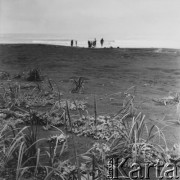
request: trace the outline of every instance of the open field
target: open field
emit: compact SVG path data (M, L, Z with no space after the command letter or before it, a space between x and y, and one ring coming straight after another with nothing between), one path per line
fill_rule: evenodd
M76 100L85 101L89 114L94 114L94 96L96 100L96 106L97 116L101 115L103 116L116 114L123 106L123 96L126 91L134 96L134 105L137 110L136 115L140 112L146 115L147 124L149 128L154 123L160 127L165 125L169 125L163 129L166 138L168 147L171 148L176 143L180 143L180 124L177 120L180 112L176 110L178 102L169 103L164 100L162 104L156 102L164 97L168 97L170 92L176 96L175 93L179 93L180 85L180 52L177 50L164 49L160 51L156 49L117 49L109 48L97 49L77 48L43 45L0 45L0 72L3 71L10 73L12 75L22 72L26 72L35 67L39 67L43 76L52 80L54 86L58 85L61 95L61 99ZM96 140L89 137L79 137L73 136L69 133L70 138L68 141L68 150L64 156L66 158L73 155L73 147L75 141L77 148L77 153L83 153L91 147ZM73 79L77 79L82 76L84 80L84 88L82 93L71 93L73 85ZM49 135L50 134L56 134L56 132L50 131L45 132L38 125L38 139ZM21 80L14 79L10 81L1 80L1 85L13 82L24 83L28 83ZM71 116L78 114L74 112L70 112ZM43 107L42 110L48 110L48 107ZM43 147L43 144L38 145Z
M116 112L122 104L120 96L108 96L106 99L106 95L110 95L116 93L125 91L132 86L136 86L136 96L135 101L145 114L148 117L155 119L160 119L167 115L167 118L175 118L174 107L158 106L151 100L154 98L161 98L167 96L169 92L179 92L180 84L180 58L179 53L176 53L172 50L168 52L157 53L152 49L96 49L76 48L52 46L40 45L1 45L0 50L0 63L1 71L7 71L11 73L16 73L22 71L26 71L36 66L40 68L43 74L54 80L59 84L61 91L65 97L71 97L75 94L70 94L69 90L72 84L70 80L81 76L86 79L85 86L85 93L81 96L89 101L91 107L94 94L97 95L98 103L98 113L100 114Z

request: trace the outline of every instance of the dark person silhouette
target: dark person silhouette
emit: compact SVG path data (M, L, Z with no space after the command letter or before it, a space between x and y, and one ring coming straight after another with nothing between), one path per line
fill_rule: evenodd
M90 41L88 41L88 47L91 48L92 46L92 42Z
M71 40L71 48L73 45L73 40Z
M104 41L103 37L100 41L101 47L103 47Z
M93 46L95 49L96 45L96 37L95 40L93 42Z
M76 48L77 46L77 40L75 42L76 44Z

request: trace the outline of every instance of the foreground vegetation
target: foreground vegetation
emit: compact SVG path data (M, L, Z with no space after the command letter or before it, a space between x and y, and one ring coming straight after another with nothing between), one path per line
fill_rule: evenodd
M26 73L22 73L12 77L7 73L1 73L0 115L0 175L6 179L51 179L94 179L106 179L108 174L108 163L112 158L127 159L125 167L128 171L135 162L143 166L147 162L157 163L161 161L163 163L179 161L179 146L175 145L172 149L169 149L164 135L161 129L156 124L149 124L144 114L134 107L134 101L135 95L133 87L122 93L123 105L118 112L110 115L98 115L96 97L94 97L94 113L90 114L86 106L86 102L82 100L64 99L58 86L57 83L47 78L44 79L38 69L33 69ZM94 145L85 152L79 154L77 145L74 140L76 136L85 136L94 139ZM73 87L69 93L82 93L84 88L83 78L79 78L74 81ZM68 138L71 136L73 143L73 155L65 159L62 158L68 150ZM39 136L40 131L44 131L44 135L49 133L49 136L43 138ZM50 132L56 130L56 135L50 135ZM177 96L174 102L179 103L179 96Z

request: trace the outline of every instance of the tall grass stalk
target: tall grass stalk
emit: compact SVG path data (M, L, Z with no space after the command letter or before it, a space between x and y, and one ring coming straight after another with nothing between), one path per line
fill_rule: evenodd
M78 180L81 180L80 170L79 165L79 159L77 155L77 153L75 141L74 134L72 134L73 143L74 154L77 167L78 175ZM66 108L67 114L69 121L71 132L72 133L72 124L69 110L68 103L66 100Z
M97 103L95 95L94 96L94 122L95 130L95 134L97 134Z
M19 152L18 161L16 173L16 180L19 180L19 176L21 168L23 156L25 146L24 148L24 143L23 141L20 145Z
M95 180L95 158L93 153L92 158L92 180Z

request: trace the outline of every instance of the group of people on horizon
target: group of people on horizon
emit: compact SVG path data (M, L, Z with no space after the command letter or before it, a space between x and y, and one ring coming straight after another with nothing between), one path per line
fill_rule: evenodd
M94 47L95 49L96 45L96 39L95 37L94 41L89 41L88 39L88 48L90 48Z
M94 41L92 41L88 40L88 48L96 48L96 45L97 41L95 37ZM76 46L77 48L77 40L71 40L71 47ZM104 44L104 40L102 37L100 41L101 46L102 48Z
M89 41L88 39L88 48L90 48L94 47L95 49L96 45L96 39L95 37L94 41ZM101 47L103 47L104 41L103 37L100 41Z
M71 47L73 47L75 41L75 45L77 48L77 40L73 41L75 40L71 40Z

